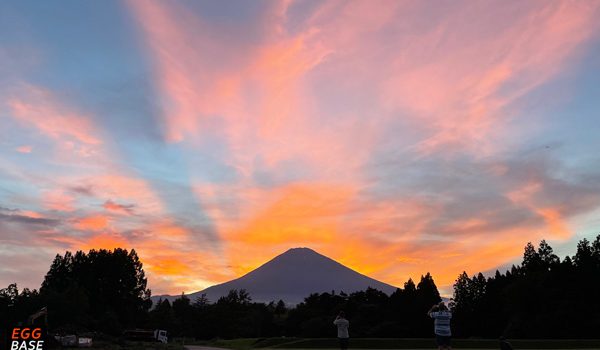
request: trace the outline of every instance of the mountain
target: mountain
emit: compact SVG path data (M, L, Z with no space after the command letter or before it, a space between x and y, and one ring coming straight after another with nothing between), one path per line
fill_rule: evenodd
M293 248L281 254L254 270L236 279L210 287L204 290L186 295L193 301L202 294L206 294L209 302L215 302L222 296L226 295L232 289L245 289L255 302L268 302L281 299L290 304L297 304L310 294L320 292L343 291L347 293L363 290L369 287L377 289L389 294L396 290L394 286L381 282L357 272L309 248ZM154 303L160 298L172 301L180 296L174 296L163 295L151 297Z

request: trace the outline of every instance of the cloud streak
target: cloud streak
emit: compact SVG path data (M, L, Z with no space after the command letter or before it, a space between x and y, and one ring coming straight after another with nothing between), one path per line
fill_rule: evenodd
M98 42L97 53L83 53L86 64L110 51L108 71L133 73L105 82L96 71L85 71L72 81L65 67L47 64L41 54L37 72L29 61L5 84L1 120L12 132L2 131L7 156L1 156L0 201L23 212L0 211L0 225L11 244L49 250L125 247L134 248L142 255L154 292L189 292L241 275L292 246L310 246L360 271L397 286L430 270L446 292L459 272L488 270L520 258L523 243L545 238L562 243L577 237L582 218L600 209L599 158L591 155L582 166L575 153L567 142L560 131L567 121L560 109L579 114L579 105L592 104L597 111L597 102L556 99L556 90L577 92L583 72L594 70L585 57L597 54L599 2L446 2L334 1L312 2L293 1L245 3L235 12L201 3L129 0L120 9L129 21L115 24L106 34L129 38L122 52L113 39ZM48 62L64 48L57 37L44 38ZM581 148L593 142L580 126L571 127ZM32 228L24 239L16 236L24 227ZM52 80L39 71L52 72Z

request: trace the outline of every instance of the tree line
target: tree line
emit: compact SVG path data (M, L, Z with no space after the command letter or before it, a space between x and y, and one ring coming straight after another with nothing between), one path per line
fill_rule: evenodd
M335 335L332 323L334 316L343 309L350 318L352 337L425 337L431 334L431 322L426 313L430 306L442 300L430 274L425 274L417 285L410 279L405 283L403 289L398 289L389 296L381 291L372 288L348 294L335 291L311 294L299 304L289 308L281 299L267 304L252 302L249 294L244 290L231 290L227 296L220 297L215 303L210 303L202 296L193 301L183 295L171 303L167 300L160 300L155 308L149 312L151 327L165 327L172 335L199 338L197 339L227 338L276 337L282 336L295 337L331 337Z
M135 251L122 249L80 251L56 256L39 290L18 290L16 283L0 290L0 324L17 325L41 307L47 307L49 329L58 332L75 332L96 331L116 335L133 328L166 329L172 337L190 337L198 339L254 337L334 337L332 318L342 309L350 319L352 337L431 337L432 321L426 315L427 310L441 299L433 278L428 272L416 284L411 278L390 295L371 288L349 294L339 291L310 294L299 305L289 306L280 300L267 303L253 302L246 290L234 290L215 301L207 300L205 295L191 301L185 294L173 301L159 300L153 308L142 264ZM600 234L593 242L583 239L577 245L576 255L559 260L547 242L542 241L537 248L529 242L525 247L522 264L487 278L481 272L470 277L465 271L459 275L454 285L454 299L449 303L454 315L452 326L454 334L460 337L497 337L501 335L513 338L596 338L600 322Z
M600 327L600 234L593 242L583 239L578 242L575 256L567 256L562 260L554 253L552 248L545 240L541 241L537 248L530 242L525 246L522 263L503 273L496 271L495 275L487 278L481 273L469 277L465 271L458 278L454 286L454 327L456 335L463 336L495 337L502 335L513 338L597 338Z
M73 332L91 330L99 331L111 334L118 334L124 329L143 323L147 318L148 311L152 305L143 266L135 250L128 251L119 248L112 250L91 250L87 253L78 250L75 254L68 252L61 256L57 254L50 267L39 290L30 290L26 288L19 292L16 283L0 290L0 324L17 325L26 321L28 316L43 307L47 307L49 327L57 331Z

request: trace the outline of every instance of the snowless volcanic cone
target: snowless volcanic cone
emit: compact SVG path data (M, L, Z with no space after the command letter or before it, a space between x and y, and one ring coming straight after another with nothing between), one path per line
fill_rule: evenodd
M293 248L281 254L254 270L236 279L187 295L193 300L205 293L210 302L215 302L222 296L226 296L231 289L244 289L248 291L253 301L262 302L276 301L281 299L290 304L296 304L300 302L311 293L330 292L332 291L349 293L366 289L369 287L374 288L389 294L396 290L394 286L381 282L357 272L309 248ZM153 302L160 298L173 300L179 296L152 296Z

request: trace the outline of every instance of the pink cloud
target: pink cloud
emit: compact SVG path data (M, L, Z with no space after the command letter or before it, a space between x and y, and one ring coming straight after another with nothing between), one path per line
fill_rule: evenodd
M234 184L194 183L195 191L227 242L226 253L237 274L248 270L291 244L310 243L338 260L398 285L408 276L415 277L427 270L439 273L441 283L450 284L467 262L472 269L487 269L520 255L522 237L539 237L530 228L552 227L553 237L570 237L561 208L533 206L527 195L519 205L535 215L508 230L487 217L459 217L434 226L433 221L450 210L443 196L399 195L392 199L369 198L363 195L376 181L363 171L384 144L388 155L408 153L407 157L448 156L460 151L479 158L503 150L502 136L510 133L509 121L519 115L521 99L570 68L597 31L598 2L568 2L450 3L434 7L424 2L325 1L306 14L293 19L293 2L274 3L249 27L258 28L258 37L247 38L244 26L216 27L180 4L129 0L129 7L142 30L142 38L153 60L155 84L160 93L167 140L191 149L206 135L222 137L231 152L224 161L239 171L241 178ZM257 170L280 174L286 162L297 164L307 175L261 188L253 177ZM416 243L441 238L430 231L434 227L458 242L420 246ZM416 127L390 139L390 128L399 123ZM428 258L434 251L445 258L438 261ZM492 171L500 178L505 170L497 167ZM253 259L239 253L253 250ZM335 248L339 240L347 248Z
M482 3L465 11L457 11L424 35L424 40L411 41L411 51L404 53L392 61L390 76L383 87L384 102L392 109L407 110L431 127L433 134L418 144L417 149L421 152L428 153L441 150L449 146L469 149L474 153L489 152L502 145L495 144L497 138L490 138L490 133L504 133L508 121L516 115L506 107L519 102L520 98L566 69L571 61L579 55L583 46L595 33L598 4L587 2L578 3L556 2L543 4L537 3L512 2L501 8L489 8Z
M24 124L24 125L36 128L46 136L55 139L62 139L66 142L76 142L87 145L97 145L101 143L100 138L96 135L93 126L88 117L76 113L62 105L50 92L40 88L29 85L19 91L22 93L15 97L9 99L7 103L11 110L11 115Z
M33 146L29 145L24 145L16 148L16 151L20 153L31 153L33 149Z
M58 189L54 190L47 191L42 194L42 202L45 208L52 210L70 212L75 210L76 198L62 190Z
M120 204L115 202L111 200L107 200L103 205L103 208L109 211L117 212L130 215L133 211L134 205L130 205Z

